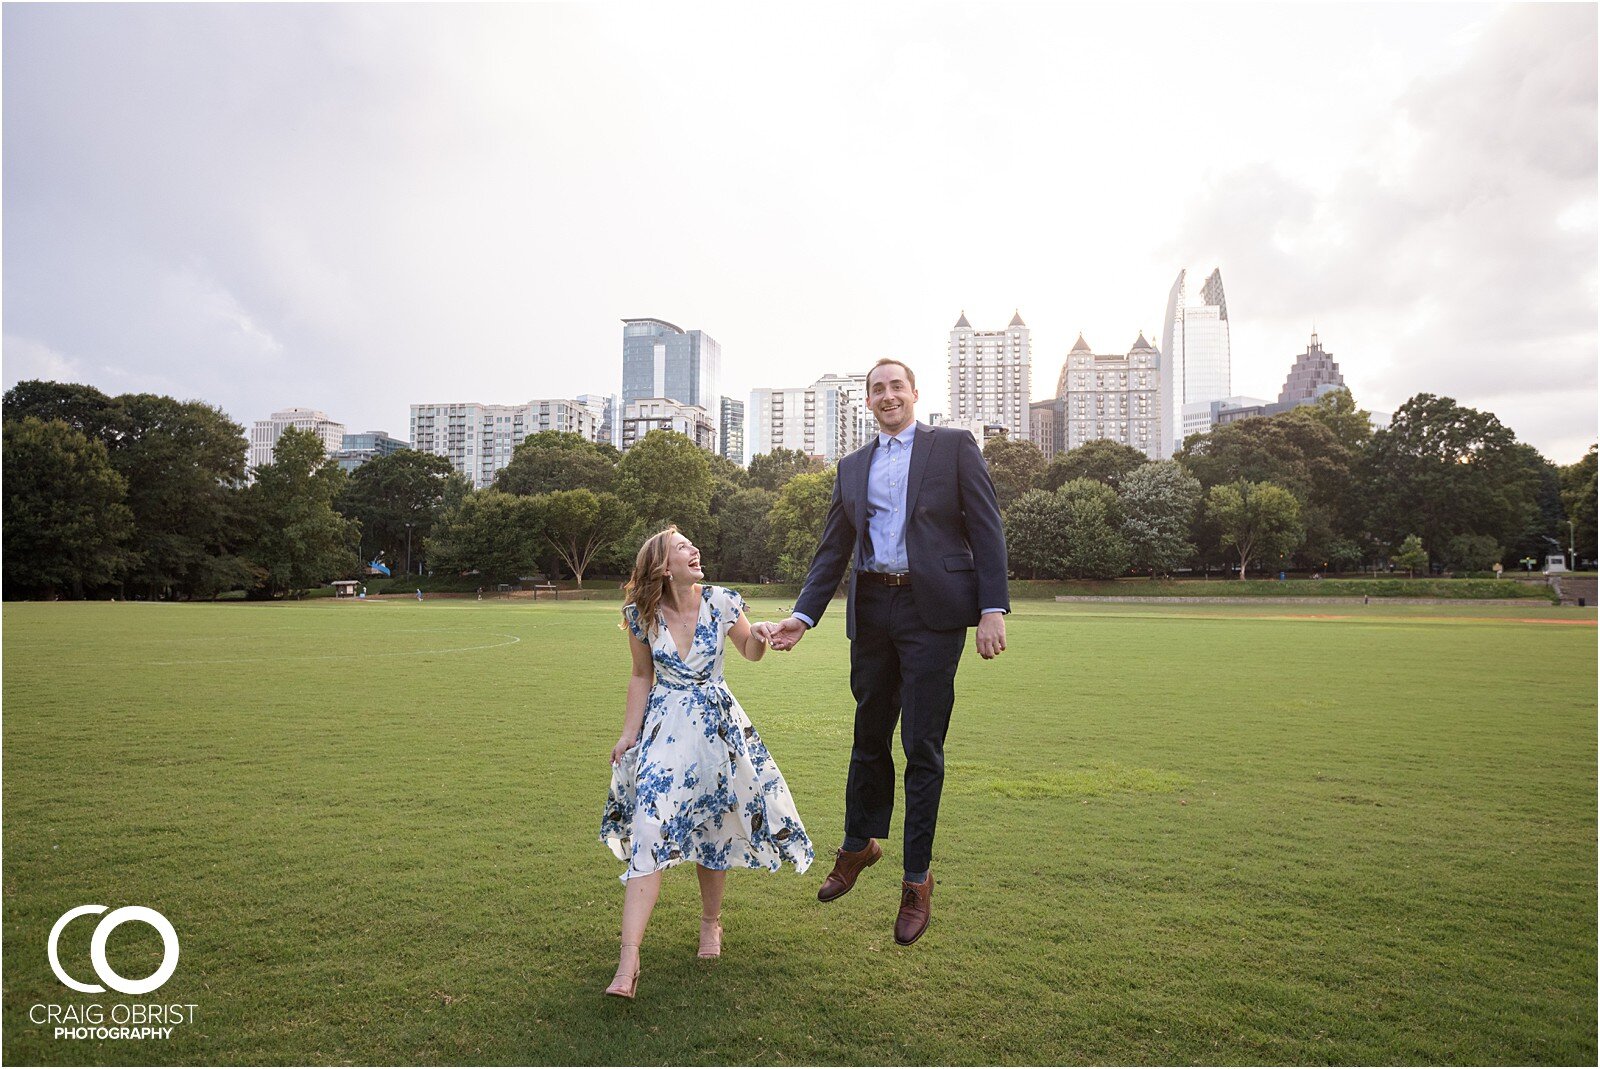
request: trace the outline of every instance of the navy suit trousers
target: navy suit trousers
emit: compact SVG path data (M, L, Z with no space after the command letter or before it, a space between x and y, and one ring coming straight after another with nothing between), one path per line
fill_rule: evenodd
M845 834L860 838L888 837L895 795L895 766L890 744L898 719L906 762L905 775L904 868L911 873L929 868L944 776L943 748L954 700L954 679L968 632L965 627L940 632L927 627L918 612L911 586L891 587L865 582L858 585L856 595L856 633L851 646L851 688L858 705L846 795Z

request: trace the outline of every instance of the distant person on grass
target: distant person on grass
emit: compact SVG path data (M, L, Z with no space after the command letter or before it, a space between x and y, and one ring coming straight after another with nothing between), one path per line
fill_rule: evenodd
M623 620L629 633L632 665L622 734L609 754L614 773L599 836L620 860L627 861L619 967L605 994L632 999L640 969L640 947L666 868L691 860L696 864L702 903L699 958L717 959L721 949L720 911L727 869L738 866L777 871L785 860L802 874L813 861L813 849L781 773L723 678L724 652L729 642L749 661L760 661L766 648L745 615L743 598L733 590L698 583L703 577L699 549L672 525L644 542L626 587Z
M962 429L929 427L915 422L916 387L913 372L901 362L884 358L867 374L867 403L881 430L869 444L841 459L818 550L792 615L777 625L757 625L775 650L789 650L819 621L848 569L846 632L850 640L851 688L856 701L854 737L845 795L844 840L817 898L825 903L843 896L883 852L876 840L888 836L895 797L895 771L891 743L897 719L906 760L903 878L893 937L908 946L922 936L931 917L931 856L944 776L944 742L954 702L954 680L969 628L977 626L977 651L986 661L1005 651L1005 616L1009 611L1006 547L993 483L973 435Z

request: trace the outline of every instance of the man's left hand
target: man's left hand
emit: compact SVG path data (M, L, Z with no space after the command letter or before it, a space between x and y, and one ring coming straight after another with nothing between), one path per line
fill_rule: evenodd
M982 615L977 631L977 650L983 659L993 659L1006 649L1004 613L994 612Z

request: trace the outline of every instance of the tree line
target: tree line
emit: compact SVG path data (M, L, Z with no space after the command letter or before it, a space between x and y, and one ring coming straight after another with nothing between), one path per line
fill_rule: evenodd
M674 431L653 431L625 454L569 432L543 432L521 442L492 487L476 491L441 457L408 449L373 459L346 475L312 434L285 430L271 462L247 477L244 430L212 405L149 394L110 396L84 385L28 381L4 393L4 596L206 598L238 589L253 597L278 597L363 574L365 561L381 561L395 573L476 574L485 585L538 576L584 581L624 573L640 540L667 522L676 523L701 549L708 573L726 581L803 580L832 496L834 468L782 448L753 458L748 469L704 451ZM1489 415L1423 393L1402 405L1389 429L1373 433L1347 391L1277 416L1244 420L1189 438L1174 460L1154 462L1127 446L1095 441L1046 461L1032 443L996 438L984 448L1004 515L1014 574L1034 578L1095 578L1196 568L1342 570L1399 560L1398 566L1425 570L1430 559L1467 572L1542 556L1573 520L1580 557L1595 554L1595 449L1575 464L1557 468Z
M1184 569L1328 572L1393 566L1415 573L1436 565L1459 572L1488 572L1498 562L1509 570L1575 543L1579 558L1595 559L1596 448L1575 464L1559 468L1491 415L1427 393L1402 404L1387 429L1376 431L1345 389L1279 415L1242 419L1190 437L1171 461L1150 461L1140 450L1101 440L1058 455L1049 463L1032 443L997 438L984 449L1003 509L1012 563L1018 573L1041 578L1105 578L1140 572L1156 576Z

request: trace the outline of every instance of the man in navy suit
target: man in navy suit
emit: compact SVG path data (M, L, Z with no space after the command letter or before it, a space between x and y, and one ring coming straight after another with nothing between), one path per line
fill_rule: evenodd
M1005 615L1009 610L1006 551L1000 512L986 464L972 435L964 430L928 427L915 422L916 387L913 371L899 361L881 359L867 376L867 402L881 429L875 440L841 460L821 542L792 616L777 624L759 625L775 650L790 649L820 620L847 569L850 573L845 630L851 641L851 687L858 706L846 794L845 840L817 897L826 903L850 891L860 873L883 855L877 839L888 836L895 792L892 735L898 718L905 759L904 879L894 938L902 945L913 944L926 928L931 913L931 854L943 782L943 747L954 699L954 680L968 629L976 624L978 654L989 660L1005 650Z

